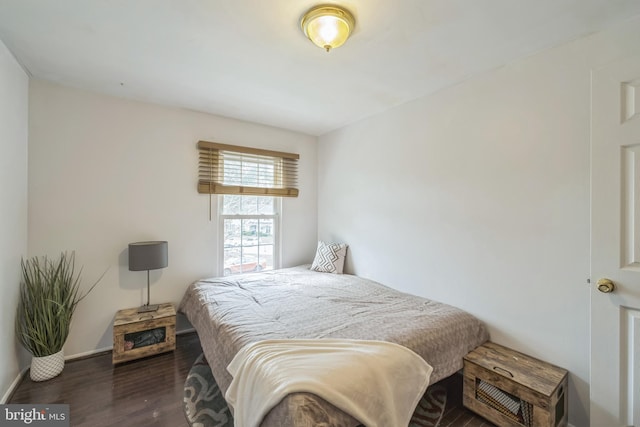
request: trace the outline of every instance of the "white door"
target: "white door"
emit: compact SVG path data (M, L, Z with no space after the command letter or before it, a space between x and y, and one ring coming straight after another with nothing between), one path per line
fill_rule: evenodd
M640 426L640 56L617 61L593 72L592 76L591 183L592 190L591 211L591 375L591 427ZM609 294L610 285L607 278L616 286Z

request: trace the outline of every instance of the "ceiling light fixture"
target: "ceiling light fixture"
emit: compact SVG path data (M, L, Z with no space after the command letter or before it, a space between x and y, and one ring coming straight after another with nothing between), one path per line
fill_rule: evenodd
M332 49L341 46L349 37L355 26L355 20L353 15L347 10L341 7L333 5L320 5L314 7L305 13L301 21L301 26L304 33L314 44L324 49L328 52Z

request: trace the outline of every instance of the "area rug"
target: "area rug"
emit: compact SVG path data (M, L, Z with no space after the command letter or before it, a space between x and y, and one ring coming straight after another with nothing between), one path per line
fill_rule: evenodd
M204 355L200 355L194 363L188 374L184 387L183 409L188 422L191 427L233 427L234 423L232 415L220 390L214 379ZM435 384L429 387L417 406L410 423L408 427L437 427L443 415L446 403L447 393L445 386Z

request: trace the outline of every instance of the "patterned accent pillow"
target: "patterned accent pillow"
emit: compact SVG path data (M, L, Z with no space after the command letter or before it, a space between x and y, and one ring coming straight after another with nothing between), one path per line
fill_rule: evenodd
M327 243L320 241L318 243L316 254L310 269L315 271L339 274L343 273L344 262L347 250L347 245L343 243Z

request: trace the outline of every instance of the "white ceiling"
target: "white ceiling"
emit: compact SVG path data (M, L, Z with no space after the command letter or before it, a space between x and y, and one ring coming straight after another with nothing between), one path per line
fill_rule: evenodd
M0 0L0 38L32 76L68 85L134 99L187 108L298 131L317 136L531 54L608 27L640 13L640 0L345 0L340 3L352 11L356 18L356 30L344 46L328 53L310 43L299 29L299 19L306 10L323 1L307 0Z

